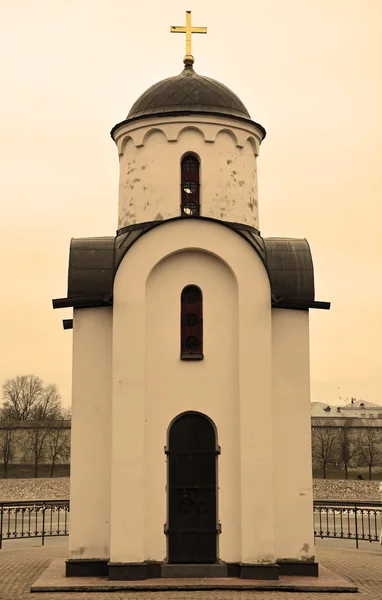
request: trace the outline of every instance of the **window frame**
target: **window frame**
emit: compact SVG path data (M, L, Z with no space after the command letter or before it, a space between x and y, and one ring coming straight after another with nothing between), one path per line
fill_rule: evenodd
M183 288L180 297L180 356L181 360L204 360L203 347L203 294L201 288L194 284L189 284ZM186 340L191 337L196 337L199 345L194 349L187 346ZM197 324L191 325L186 322L187 314L197 315ZM187 294L192 291L197 294L197 300L192 303L187 300Z
M182 156L180 163L180 177L181 181L180 186L180 211L182 217L199 217L201 212L200 193L200 158L195 154L191 152L188 152ZM185 190L185 183L192 182L196 187L195 192L191 194L187 194ZM196 163L197 167L193 170L191 169L187 171L185 166L186 160L191 160ZM195 212L194 214L186 212L187 204L195 204ZM192 210L190 206L189 210Z

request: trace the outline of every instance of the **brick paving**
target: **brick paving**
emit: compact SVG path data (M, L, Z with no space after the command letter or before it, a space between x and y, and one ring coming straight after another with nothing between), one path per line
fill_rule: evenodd
M332 593L328 594L313 592L306 593L284 592L244 591L176 592L134 592L90 593L83 592L75 593L30 593L30 586L54 559L65 556L67 549L60 547L46 547L44 548L28 548L6 549L0 551L0 600L9 600L85 600L89 599L104 600L165 600L301 600L372 600L382 600L382 558L381 554L364 550L347 549L317 548L316 553L318 561L329 569L351 581L359 587L359 594L347 593Z

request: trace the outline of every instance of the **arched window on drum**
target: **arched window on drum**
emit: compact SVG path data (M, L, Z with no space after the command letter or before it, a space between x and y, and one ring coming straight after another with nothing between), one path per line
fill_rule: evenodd
M182 159L181 166L181 216L200 216L200 164L198 159L194 155L188 154Z
M202 293L199 287L193 285L189 285L184 288L181 295L181 351L180 358L183 360L203 360L203 305Z

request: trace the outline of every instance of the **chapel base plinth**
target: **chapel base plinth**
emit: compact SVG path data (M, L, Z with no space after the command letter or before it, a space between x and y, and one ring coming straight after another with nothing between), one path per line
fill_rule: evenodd
M161 578L224 578L228 577L228 569L226 564L222 563L215 564L162 564L161 569Z
M319 576L318 569L318 563L313 561L306 561L302 560L298 561L290 561L279 559L277 563L279 567L279 573L281 577L285 575L290 576L317 577Z
M118 581L141 580L152 578L160 577L160 565L159 568L159 574L155 572L155 568L151 570L147 562L140 563L108 563L108 572L109 580Z
M279 580L279 566L275 563L255 563L257 564L240 563L240 579L265 580Z
M109 592L136 591L144 592L197 591L229 590L246 591L304 592L309 593L315 592L328 593L358 593L357 586L332 572L321 565L318 577L294 576L280 575L278 580L243 579L237 576L230 576L226 578L196 578L171 578L151 577L145 580L117 580L111 581L104 577L65 577L64 570L65 559L61 558L52 561L51 563L31 586L31 591L39 593L46 592L54 593L61 592ZM236 570L241 567L239 563L229 563L229 569L234 564ZM151 563L146 563L148 568Z
M68 559L65 565L65 573L66 577L84 578L89 577L106 577L111 581L131 581L174 578L179 579L202 578L236 578L252 580L279 580L280 576L319 577L318 563L313 561L295 561L279 559L276 563L227 563L221 562L213 564L203 564L199 563L187 564L166 563L151 561L136 563L112 563L107 560L97 559Z
M109 573L108 568L108 560L96 559L67 559L65 566L65 571L66 577L107 577Z

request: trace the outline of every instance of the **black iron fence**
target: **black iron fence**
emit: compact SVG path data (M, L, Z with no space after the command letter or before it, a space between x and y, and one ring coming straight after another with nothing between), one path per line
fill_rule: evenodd
M329 538L353 540L358 549L360 541L379 542L382 529L382 503L372 501L367 503L343 501L314 501L313 513L314 517L314 535L318 538ZM69 500L39 501L0 502L0 550L5 540L33 538L41 538L42 546L46 537L68 536L69 530L69 520L70 504Z
M314 501L314 533L316 538L330 538L354 540L357 549L360 541L379 542L382 528L382 503L373 501L367 502L333 501Z
M69 516L69 500L55 500L53 501L32 501L4 502L0 503L0 550L4 541L25 538L41 538L43 546L46 537L68 536Z

